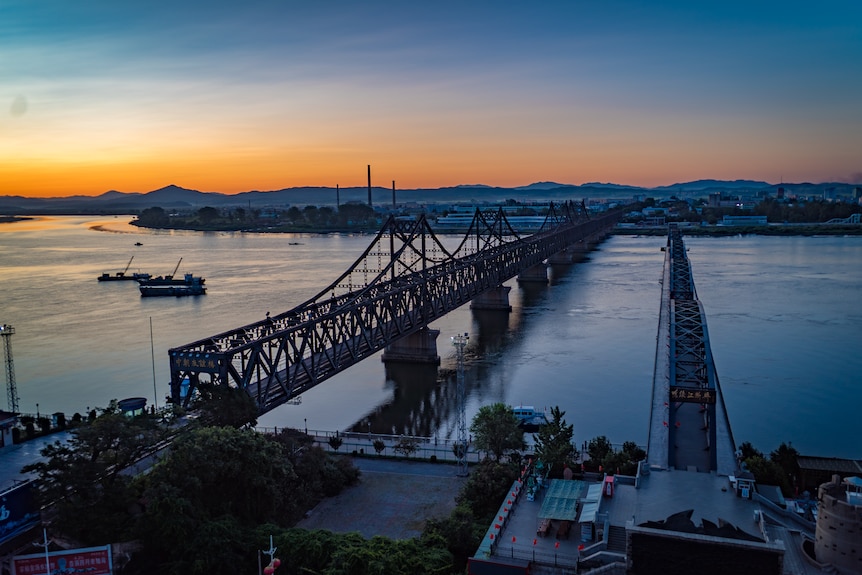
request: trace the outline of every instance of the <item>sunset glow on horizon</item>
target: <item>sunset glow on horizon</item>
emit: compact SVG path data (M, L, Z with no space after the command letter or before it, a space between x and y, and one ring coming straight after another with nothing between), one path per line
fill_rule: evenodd
M576 184L604 182L650 187L700 179L862 183L862 33L862 3L846 0L826 0L818 4L768 1L690 2L513 2L282 2L258 0L242 3L158 0L141 4L104 1L8 0L0 9L0 195L44 196L97 195L107 191L146 192L172 184L201 191L230 193L307 186L364 186L369 163L375 186L411 189L473 184L512 187L543 181Z

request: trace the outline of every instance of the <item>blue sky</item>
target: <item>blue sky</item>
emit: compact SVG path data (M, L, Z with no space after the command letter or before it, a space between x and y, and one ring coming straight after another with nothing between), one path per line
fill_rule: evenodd
M308 185L363 185L367 163L383 186L396 179L400 187L434 187L467 183L513 186L544 180L574 183L602 181L651 186L701 178L862 182L862 105L862 3L846 1L800 2L361 2L144 2L4 0L0 7L0 195L98 194L109 189L145 191L171 183L202 190L230 192Z

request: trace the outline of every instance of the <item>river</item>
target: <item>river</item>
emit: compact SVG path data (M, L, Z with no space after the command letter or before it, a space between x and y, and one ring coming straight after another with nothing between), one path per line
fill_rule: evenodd
M123 217L46 217L0 225L0 321L17 329L11 340L21 412L81 412L106 405L109 400L140 396L162 405L169 390L168 349L283 312L308 299L345 271L371 241L369 235L220 233L142 230L128 225ZM453 437L456 423L455 380L456 359L450 336L469 333L465 372L468 422L481 406L493 402L562 407L579 443L601 434L617 444L629 440L646 445L665 237L612 236L580 264L552 268L549 286L511 284L512 313L474 313L466 305L431 325L439 331L440 370L412 367L386 368L376 355L303 394L301 404L283 406L260 418L260 425L324 430L349 429ZM862 237L739 237L686 237L697 291L706 311L710 339L736 442L748 441L766 453L788 440L803 454L859 458L862 420L857 414L862 401L862 298ZM96 282L98 274L122 270L133 255L130 271L169 274L182 258L179 270L206 277L208 294L192 298L140 298L135 282Z

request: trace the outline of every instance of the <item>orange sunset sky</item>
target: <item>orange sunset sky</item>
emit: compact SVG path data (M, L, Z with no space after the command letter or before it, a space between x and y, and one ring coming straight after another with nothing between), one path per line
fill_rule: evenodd
M650 187L703 178L764 180L770 182L862 182L862 33L862 2L829 0L820 3L747 1L703 2L433 2L201 2L188 0L140 2L9 0L0 13L0 195L48 196L97 195L110 190L145 192L170 184L206 191L230 193L304 186L364 186L367 165L371 163L375 185L405 189L477 184L511 187L542 181L576 184L599 181Z

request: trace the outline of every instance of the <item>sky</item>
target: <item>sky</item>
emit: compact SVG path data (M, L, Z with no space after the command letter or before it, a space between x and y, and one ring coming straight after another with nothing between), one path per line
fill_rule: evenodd
M0 195L46 196L97 195L107 191L146 192L171 184L202 191L229 193L307 186L366 186L366 165L372 165L373 185L411 189L473 184L512 187L543 181L571 184L606 182L651 187L705 178L795 182L862 182L862 3L857 0L787 1L736 0L670 1L571 0L565 1L248 0L232 1L0 0Z

